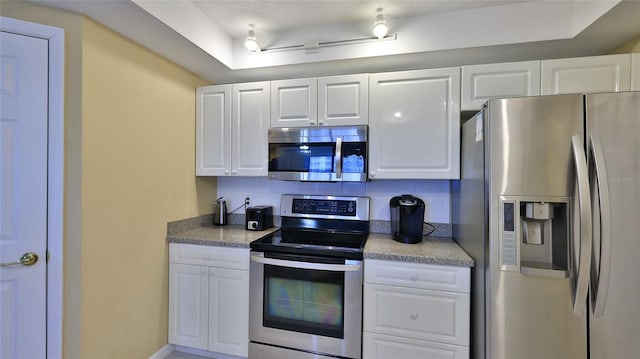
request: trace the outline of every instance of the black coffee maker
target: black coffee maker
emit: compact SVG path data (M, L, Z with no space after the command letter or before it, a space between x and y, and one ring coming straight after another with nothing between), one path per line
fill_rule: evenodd
M420 243L423 238L423 224L424 220L425 204L423 200L408 194L393 197L390 201L391 227L392 235L393 239L399 242L411 244Z

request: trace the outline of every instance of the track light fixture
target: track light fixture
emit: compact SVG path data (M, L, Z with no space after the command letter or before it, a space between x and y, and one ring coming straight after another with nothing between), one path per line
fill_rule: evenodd
M372 30L375 37L379 39L383 39L387 34L389 29L387 24L382 13L383 8L377 8L376 10L378 14L377 14L375 22Z
M249 25L250 29L248 31L248 35L245 39L244 46L251 52L256 53L261 51L261 48L255 36L254 26L255 25L251 24Z

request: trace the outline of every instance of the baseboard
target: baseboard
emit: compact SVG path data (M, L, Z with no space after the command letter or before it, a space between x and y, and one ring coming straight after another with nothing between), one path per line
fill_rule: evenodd
M175 346L171 344L167 344L164 346L159 350L155 353L151 355L148 359L164 359L170 355L171 353L175 351Z
M232 355L217 353L186 347L179 346L175 346L175 351L187 353L197 355L204 357L218 359L245 359L247 358Z

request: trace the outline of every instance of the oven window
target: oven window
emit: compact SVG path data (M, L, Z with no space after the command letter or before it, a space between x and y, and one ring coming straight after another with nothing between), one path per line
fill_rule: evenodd
M265 265L263 326L331 337L344 338L344 273L340 272L313 270L293 268Z
M284 143L271 143L269 146L269 171L300 172L332 173L334 169L334 160L335 144L331 143L300 143L296 144Z

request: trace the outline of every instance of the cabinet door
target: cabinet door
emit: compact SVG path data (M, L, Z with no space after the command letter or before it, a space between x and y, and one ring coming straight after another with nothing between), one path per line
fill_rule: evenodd
M317 126L317 78L308 78L302 79L280 80L271 82L271 127L292 127Z
M209 268L209 306L210 311L209 322L209 351L247 357L248 353L248 319L249 306L248 302L249 294L249 271L218 268Z
M356 75L350 75L326 77L318 78L318 125L339 125L368 125L368 74L358 74Z
M372 359L386 359L390 358L397 359L469 359L469 347L461 346L397 337L364 332L363 335L363 358Z
M190 265L170 263L169 268L169 328L168 341L172 344L207 350L208 328L208 271L206 267Z
M369 145L370 151L369 166L371 179L459 179L460 121L460 68L452 68L386 73L374 74L369 77L370 88L369 121L370 130Z
M614 55L574 58L546 60L542 60L542 95L577 93L630 91L631 65L631 57L628 53L621 55Z
M210 86L196 88L196 176L220 176L229 174L231 167L231 149L229 140L231 136L231 85L222 85L218 86Z
M267 176L268 148L269 108L270 91L269 82L258 82L254 83L233 84L232 136L232 158L231 175L248 176Z
M470 338L470 298L469 294L369 284L364 284L364 294L363 325L365 331L369 332L422 340L426 340L457 345L468 346Z
M462 110L480 110L482 106L487 100L497 98L531 96L540 95L540 61L527 61L523 62L462 66Z
M640 53L634 53L630 56L632 56L632 60L631 71L632 77L631 90L634 91L640 91Z

